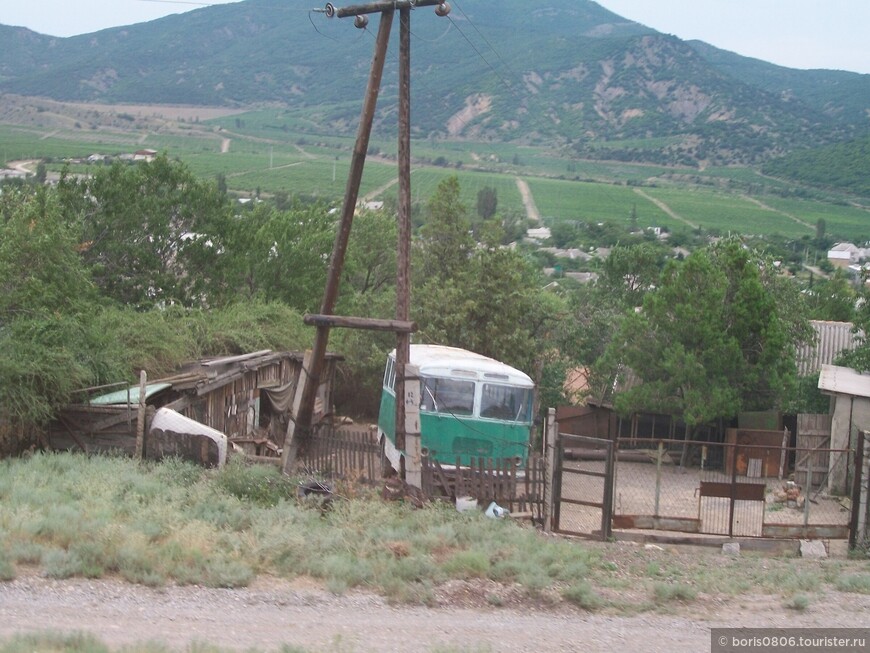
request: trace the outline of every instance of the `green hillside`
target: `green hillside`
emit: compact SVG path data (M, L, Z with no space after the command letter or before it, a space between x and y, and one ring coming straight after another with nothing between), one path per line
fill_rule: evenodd
M799 147L820 146L850 139L868 128L870 76L826 71L793 71L681 41L615 15L590 0L548 0L542 2L462 0L447 18L437 17L431 7L412 11L412 88L414 137L432 140L470 140L556 147L572 157L696 166L759 163ZM43 36L21 28L0 27L4 43L16 44L0 54L0 92L70 101L91 102L284 107L297 130L316 135L353 135L367 78L378 19L374 16L367 30L355 30L350 19L329 19L301 0L246 0L236 3L204 8L146 23L63 39ZM375 133L384 137L395 129L396 37L386 63Z
M870 198L870 177L867 172L870 168L870 136L823 148L797 151L787 156L769 162L762 168L765 174L782 177L823 187L840 189L856 195Z

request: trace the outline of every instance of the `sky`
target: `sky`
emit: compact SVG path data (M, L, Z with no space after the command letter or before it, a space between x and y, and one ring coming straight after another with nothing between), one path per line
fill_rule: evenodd
M601 5L615 13L664 33L675 35L684 40L700 39L720 48L780 65L799 69L820 68L837 69L870 74L870 0L598 0ZM224 4L232 0L204 0L200 2L177 0L0 0L0 24L24 26L41 33L56 36L69 36L152 20L166 15L195 9L208 4ZM475 6L497 5L497 0L453 0L469 13ZM282 0L290 4L306 8L321 7L326 0ZM357 4L359 0L333 1L335 5ZM545 0L528 0L534 4Z

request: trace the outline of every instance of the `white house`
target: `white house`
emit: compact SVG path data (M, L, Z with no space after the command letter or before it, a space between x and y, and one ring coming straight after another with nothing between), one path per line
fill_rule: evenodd
M846 268L860 260L861 254L860 250L852 243L836 243L827 254L827 259L833 266L841 268Z

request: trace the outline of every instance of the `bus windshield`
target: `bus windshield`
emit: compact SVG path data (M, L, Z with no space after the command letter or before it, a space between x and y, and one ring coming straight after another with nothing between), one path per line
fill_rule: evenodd
M526 422L530 421L531 401L532 394L530 389L495 384L483 383L480 411L480 417L519 422Z
M473 414L474 394L474 382L445 378L425 377L421 379L422 393L421 410L425 411L469 416Z

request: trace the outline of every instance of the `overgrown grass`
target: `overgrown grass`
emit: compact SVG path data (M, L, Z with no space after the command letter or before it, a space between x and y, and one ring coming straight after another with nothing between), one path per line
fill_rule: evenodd
M170 653L174 650L189 653L229 653L236 649L227 649L200 643L192 644L183 649L170 649L161 644L150 642L112 649L95 636L91 634L78 633L64 634L52 632L34 634L18 635L0 642L0 653L33 653L37 651L41 653L110 653L114 651L121 653ZM284 645L275 653L306 653L307 649ZM250 649L248 653L256 653L255 649Z
M328 507L297 499L297 481L283 476L273 467L245 465L236 458L222 470L206 470L178 460L141 464L122 457L38 453L27 459L0 461L0 580L11 580L21 565L37 565L43 574L54 578L120 576L131 582L155 587L170 583L243 588L258 575L315 578L337 595L356 587L378 592L392 602L432 604L447 581L496 582L510 593L487 590L486 601L495 608L517 597L547 602L562 600L588 610L610 609L619 611L649 609L698 600L701 595L736 595L751 592L783 596L799 610L800 597L829 589L870 594L870 577L857 561L827 561L822 564L764 557L719 558L711 565L708 554L674 557L671 551L650 551L622 544L594 547L558 538L547 538L510 520L491 520L478 513L457 513L451 505L436 503L418 511L405 504L388 502L356 486L341 487ZM638 592L648 597L638 603Z
M296 482L265 466L247 466L235 460L219 471L207 471L176 460L142 465L121 457L38 454L26 460L0 462L0 573L9 578L18 564L37 564L51 578L98 577L115 573L132 582L155 586L172 582L219 587L244 587L258 574L273 574L287 578L308 576L320 579L336 594L359 586L383 593L393 601L431 603L434 586L447 580L482 578L523 585L531 593L560 583L580 582L599 561L599 555L564 541L541 542L536 533L505 521L458 513L450 506L437 504L422 510L380 500L363 492L354 498L334 501L327 510L296 499Z
M18 635L0 642L0 653L104 653L233 653L237 650L214 646L204 643L194 643L182 649L172 649L158 643L149 642L136 644L119 648L111 648L94 635L80 633L64 634L52 632L34 634ZM436 645L430 649L432 653L486 653L491 648L459 648ZM312 650L286 644L275 650L271 653L310 653ZM346 653L348 649L339 641L326 649L317 649L321 653ZM258 653L263 650L247 649L247 653Z

